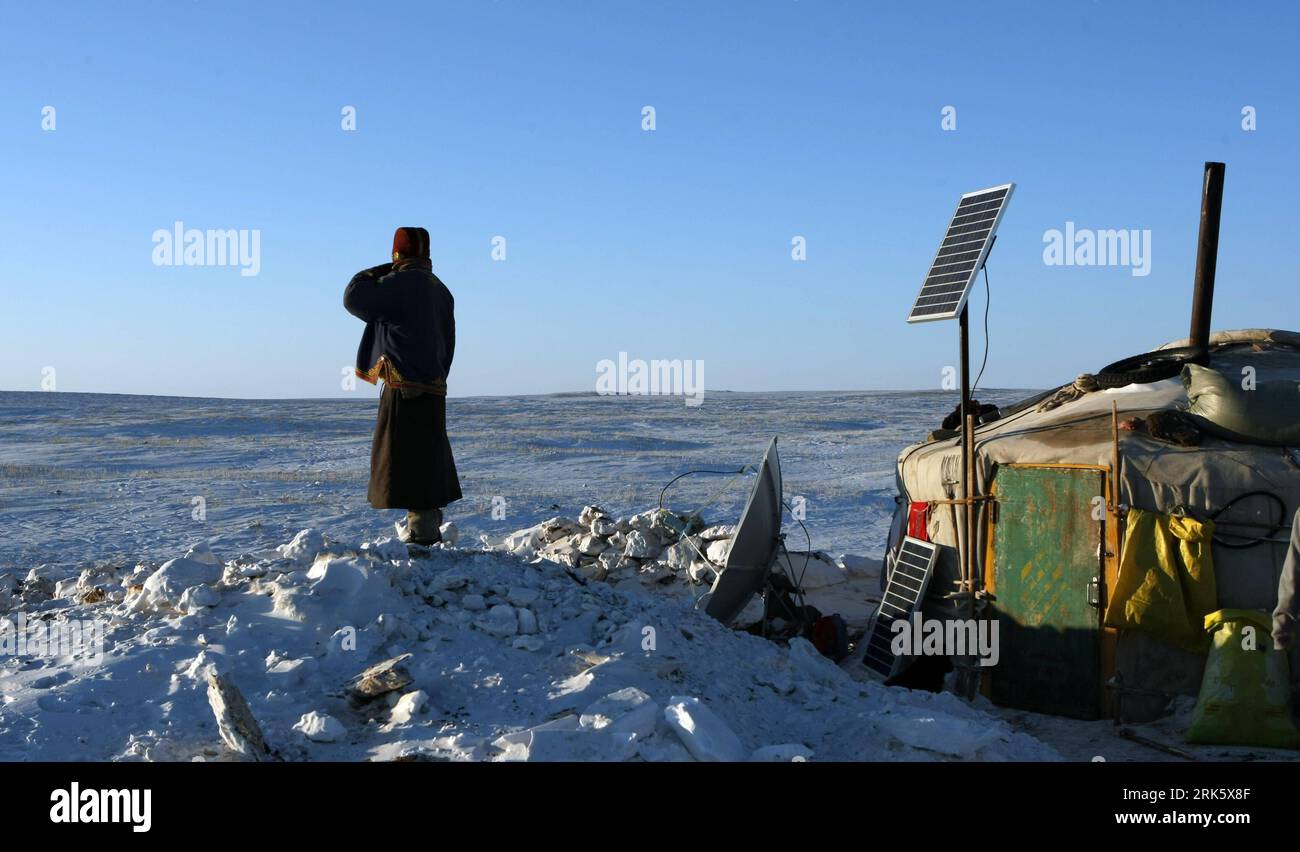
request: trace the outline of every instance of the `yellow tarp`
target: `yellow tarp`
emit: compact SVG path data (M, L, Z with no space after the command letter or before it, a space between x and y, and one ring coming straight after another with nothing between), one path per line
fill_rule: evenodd
M1214 527L1212 522L1130 508L1118 577L1105 614L1105 624L1110 627L1145 631L1189 649L1204 652L1210 644L1204 626L1206 616L1218 609L1211 543Z

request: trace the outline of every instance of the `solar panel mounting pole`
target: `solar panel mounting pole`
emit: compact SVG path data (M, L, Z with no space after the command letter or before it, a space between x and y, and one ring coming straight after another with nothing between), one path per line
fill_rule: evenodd
M973 466L974 428L978 419L978 412L974 410L973 390L970 384L969 301L962 308L959 319L961 390L960 412L961 422L961 468L964 536L965 546L960 555L962 566L963 591L966 595L968 617L973 620L976 614L975 601L977 586L974 552L975 542L974 505L975 489L972 482ZM992 234L977 273L982 270L996 242L996 234Z
M978 585L975 554L974 432L978 415L974 410L969 370L969 290L983 268L996 237L996 231L1015 186L1013 182L962 195L913 306L908 323L957 318L959 322L961 384L960 417L960 497L956 502L962 506L962 525L954 533L957 543L960 575L958 597L965 602L957 610L973 620L976 614ZM959 675L959 691L972 697L978 684L977 669L968 665Z
M959 318L961 397L959 408L961 433L961 481L963 532L964 547L960 551L962 591L967 597L969 618L974 618L973 571L971 536L973 525L971 521L971 500L974 492L970 480L969 449L972 445L971 422L971 395L969 361L969 304L962 308Z

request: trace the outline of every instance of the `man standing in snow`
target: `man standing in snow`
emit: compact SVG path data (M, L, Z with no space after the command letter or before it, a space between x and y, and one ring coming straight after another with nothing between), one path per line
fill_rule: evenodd
M402 537L409 542L428 545L441 541L442 507L463 497L446 429L446 381L453 357L455 340L453 296L431 270L428 233L424 228L402 227L395 232L391 262L360 271L344 290L344 309L367 323L357 355L356 374L367 381L384 383L372 445L368 499L373 509L407 509L407 524Z

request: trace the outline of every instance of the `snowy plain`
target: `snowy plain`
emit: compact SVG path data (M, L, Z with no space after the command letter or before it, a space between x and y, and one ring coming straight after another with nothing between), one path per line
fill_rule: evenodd
M306 526L320 528L343 540L386 530L401 512L374 513L365 503L365 488L376 403L373 399L264 401L214 400L116 395L0 392L0 514L9 532L0 543L0 566L79 565L86 561L168 556L201 538L222 552L278 545ZM951 404L953 394L888 392L751 394L712 392L700 407L685 406L680 397L620 397L583 394L502 398L452 398L448 404L449 430L466 497L446 512L467 539L506 533L556 515L576 517L583 504L598 503L612 513L629 514L657 505L660 491L672 478L689 469L733 470L758 461L770 437L778 435L787 502L802 495L814 549L870 555L881 552L895 493L893 463L899 450L935 427ZM723 484L727 477L703 476L684 479L668 495L675 508L696 507ZM739 514L749 482L730 489L711 511L721 518ZM195 498L203 500L203 519L194 518ZM493 517L493 497L506 509ZM797 529L791 547L803 540Z
M397 512L374 513L364 501L374 400L241 401L0 392L0 615L56 622L82 618L106 625L103 659L0 657L0 760L195 760L260 759L611 760L945 760L1160 759L1167 756L1115 737L1108 723L1076 723L880 685L830 663L801 639L784 646L726 628L692 608L689 590L657 583L591 581L557 564L486 551L475 545L597 503L616 517L656 507L665 484L688 469L731 471L757 461L771 435L779 436L787 502L801 496L813 550L878 559L894 504L893 462L899 450L935 427L952 403L950 393L712 393L698 409L673 398L567 395L449 400L449 427L466 497L446 512L460 530L460 545L413 553L392 537ZM731 477L710 475L685 478L667 494L666 506L696 510ZM735 523L752 479L739 478L703 510L711 523ZM215 680L235 686L246 715L213 700ZM365 679L366 668L396 658L392 672ZM804 549L802 530L787 521L790 549ZM1004 391L988 401L1007 402L1024 394ZM869 587L842 584L861 600ZM1251 756L1235 749L1206 756Z

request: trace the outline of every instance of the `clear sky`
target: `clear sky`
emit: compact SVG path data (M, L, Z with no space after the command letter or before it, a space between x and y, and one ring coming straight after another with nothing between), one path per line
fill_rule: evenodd
M36 390L52 366L59 390L246 397L315 397L374 393L340 388L340 368L351 363L363 326L341 309L341 290L355 270L386 261L395 225L422 225L431 232L434 268L456 296L459 345L450 382L452 396L592 390L602 358L702 358L709 390L935 388L956 355L956 323L907 326L905 318L959 194L1012 180L1018 184L990 261L992 346L985 386L1048 386L1187 333L1203 161L1228 162L1214 327L1299 327L1300 13L1294 3L1024 3L712 2L184 3L3 3L0 34L0 390ZM236 267L155 266L153 234L180 221L190 228L260 230L260 273L244 277ZM1044 233L1070 223L1081 229L1150 229L1151 274L1135 277L1127 267L1045 266ZM793 237L805 237L807 260L791 259ZM506 260L492 260L493 237L506 237ZM341 128L343 107L356 107L356 130ZM54 106L55 130L42 129L43 107ZM655 130L643 130L643 106L655 108ZM956 130L942 128L946 106L956 108ZM1254 107L1255 130L1242 129L1244 107Z

